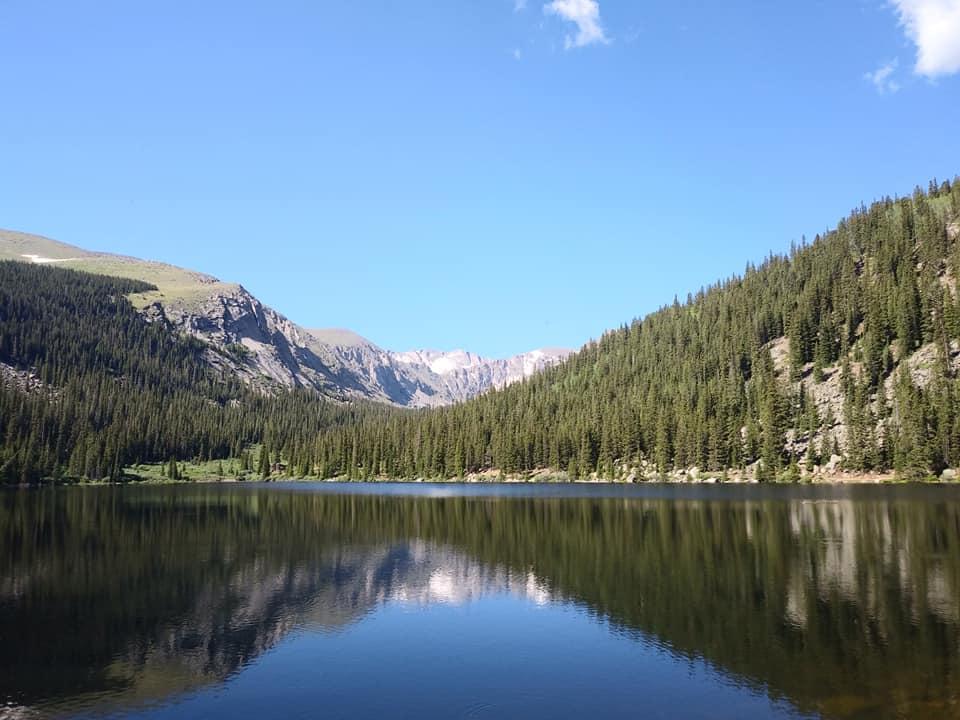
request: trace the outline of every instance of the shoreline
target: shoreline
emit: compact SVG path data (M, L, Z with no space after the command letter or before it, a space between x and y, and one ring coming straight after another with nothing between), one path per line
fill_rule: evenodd
M647 480L583 479L569 479L559 474L548 476L539 473L531 477L472 476L456 478L374 478L350 480L345 478L319 478L280 476L265 478L253 477L247 478L203 476L173 480L131 475L125 481L93 480L67 481L33 484L13 484L5 487L21 489L49 487L150 486L174 485L279 484L293 485L313 483L332 484L361 484L460 485L605 485L639 486L684 485L739 486L750 485L788 486L895 485L909 484L954 486L960 485L960 481L932 476L928 479L899 478L895 473L837 473L804 477L794 482L775 480L762 482L752 478L731 477L725 480L711 474L704 477L668 478L656 478Z

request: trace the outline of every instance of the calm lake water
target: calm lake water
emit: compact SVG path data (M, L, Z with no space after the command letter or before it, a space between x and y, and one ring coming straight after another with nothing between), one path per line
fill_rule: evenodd
M124 716L143 718L738 718L960 718L960 488L935 487L467 486L292 484L288 485L79 488L0 492L0 718Z

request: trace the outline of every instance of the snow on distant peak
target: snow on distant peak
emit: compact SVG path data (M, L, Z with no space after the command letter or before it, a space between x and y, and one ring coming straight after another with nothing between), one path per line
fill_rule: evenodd
M462 364L457 362L456 358L445 355L436 359L429 363L430 370L439 375L445 375L454 372L462 367Z
M449 352L430 350L417 350L393 353L394 358L400 363L424 365L438 375L445 375L464 369L481 366L491 361L464 350L458 349Z
M463 350L455 350L450 352L438 354L429 364L432 371L439 375L445 375L470 368L477 367L489 362L485 359Z

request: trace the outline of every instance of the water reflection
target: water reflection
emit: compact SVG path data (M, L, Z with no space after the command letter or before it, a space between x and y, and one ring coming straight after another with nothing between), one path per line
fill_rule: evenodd
M865 495L838 490L833 498L818 494L655 497L431 497L297 492L212 486L11 492L0 497L0 699L17 708L39 709L44 714L117 711L168 700L227 679L295 633L346 633L382 606L462 606L484 597L508 596L530 604L572 603L619 632L666 649L671 657L706 663L739 686L788 703L798 712L827 717L946 717L958 714L960 631L960 501L906 490ZM655 689L653 676L637 689Z

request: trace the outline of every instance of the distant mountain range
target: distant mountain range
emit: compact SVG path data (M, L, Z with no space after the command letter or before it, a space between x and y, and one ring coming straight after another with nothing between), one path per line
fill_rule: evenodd
M431 350L389 351L346 329L305 329L260 301L239 284L223 282L212 276L159 262L87 250L36 235L0 229L0 258L68 267L79 270L146 281L159 288L131 298L146 318L209 344L208 363L226 373L232 373L250 385L263 389L305 387L339 399L365 399L406 407L430 407L448 405L518 381L564 360L572 351L558 348L539 349L506 359L490 359L462 350L446 352Z
M563 360L572 351L556 348L538 349L505 359L490 359L462 350L449 351L419 350L400 352L385 350L349 330L339 329L316 329L309 331L313 337L332 349L343 363L353 368L358 375L365 375L372 384L389 389L396 380L401 390L389 399L396 404L415 406L429 406L444 405L470 398L493 388L500 388L523 379Z

